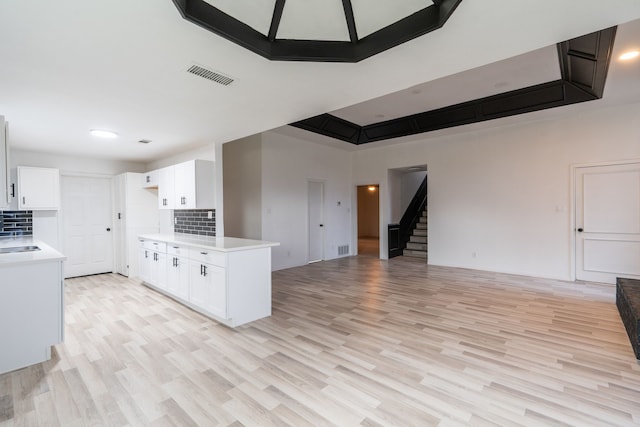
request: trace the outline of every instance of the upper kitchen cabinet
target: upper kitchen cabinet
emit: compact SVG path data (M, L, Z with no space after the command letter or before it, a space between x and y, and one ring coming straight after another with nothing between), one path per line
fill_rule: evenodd
M174 165L175 204L177 209L215 209L214 162L202 160L193 160L186 162Z
M11 201L9 187L10 180L9 171L9 148L7 136L7 124L5 121L4 116L0 116L0 209L3 209L7 207Z
M59 169L19 166L17 167L18 186L18 208L21 210L59 210L60 206L60 178Z
M174 170L174 166L169 166L152 172L157 176L158 188L158 205L159 209L175 209L175 199Z
M158 180L158 197L160 209L215 209L214 162L203 160L192 160L182 163L158 170L159 175Z
M159 184L159 175L160 175L159 171L155 170L156 171L152 171L142 174L142 187L145 188L158 188Z

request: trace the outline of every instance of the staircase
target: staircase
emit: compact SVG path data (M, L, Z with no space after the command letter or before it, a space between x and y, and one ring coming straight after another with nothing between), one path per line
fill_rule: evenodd
M427 247L427 211L425 207L418 222L416 223L409 240L406 245L406 247L403 251L403 256L413 257L426 259L428 254Z

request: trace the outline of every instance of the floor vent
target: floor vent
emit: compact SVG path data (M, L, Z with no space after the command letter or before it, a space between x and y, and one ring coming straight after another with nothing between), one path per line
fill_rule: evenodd
M349 253L349 245L340 245L342 246L338 246L338 255L348 255Z
M194 64L188 68L187 72L215 82L226 86L232 83L234 79L219 73L200 66Z

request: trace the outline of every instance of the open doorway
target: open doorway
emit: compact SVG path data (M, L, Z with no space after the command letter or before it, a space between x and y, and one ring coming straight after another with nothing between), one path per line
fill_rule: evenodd
M380 244L379 199L379 187L377 184L357 186L357 218L358 240L358 254L378 257L380 252Z

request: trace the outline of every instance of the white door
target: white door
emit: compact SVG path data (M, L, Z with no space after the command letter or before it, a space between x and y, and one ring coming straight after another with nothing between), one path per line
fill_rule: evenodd
M61 213L63 220L63 252L67 257L65 264L65 277L72 277L109 272L113 271L112 261L113 247L111 228L111 178L62 176L62 209Z
M616 277L640 278L640 164L623 164L616 165L576 168L576 278L579 280L615 283Z
M321 182L309 181L308 186L308 263L323 261L324 234L323 211L323 202L324 184Z

